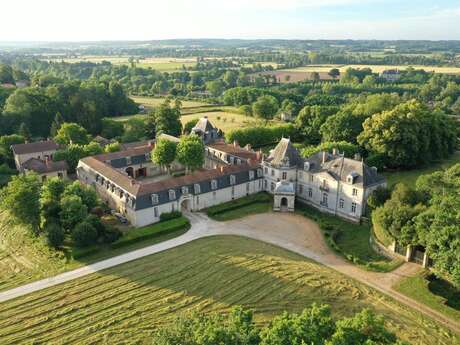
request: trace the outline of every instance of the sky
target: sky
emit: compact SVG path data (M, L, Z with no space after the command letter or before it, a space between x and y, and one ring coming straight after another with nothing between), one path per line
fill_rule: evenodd
M241 38L246 39L269 38L300 39L422 39L435 40L460 39L460 0L281 0L109 0L14 0L3 2L1 8L0 41L89 41L112 40L144 40L186 38Z

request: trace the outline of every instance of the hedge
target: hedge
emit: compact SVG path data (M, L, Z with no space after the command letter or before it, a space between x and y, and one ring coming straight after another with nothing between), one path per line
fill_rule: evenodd
M237 141L242 146L249 144L254 147L260 147L278 142L283 137L288 137L294 140L298 139L299 133L293 124L281 124L272 126L260 127L262 126L243 128L233 129L226 133L225 137L227 142L232 142Z
M213 216L222 213L230 211L249 205L256 203L264 203L271 202L271 196L265 193L259 193L253 195L234 200L229 202L214 206L211 207L206 210L208 215L212 217Z
M145 227L128 231L123 237L116 241L111 244L111 248L115 249L129 245L141 241L158 237L165 234L180 230L185 230L190 227L190 223L188 219L181 216L181 217L166 221L161 222Z

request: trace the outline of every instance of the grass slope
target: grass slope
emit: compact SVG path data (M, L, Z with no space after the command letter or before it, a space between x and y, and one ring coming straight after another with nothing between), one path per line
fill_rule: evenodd
M460 338L413 311L401 306L392 300L373 290L321 265L309 261L298 255L273 246L252 240L231 236L221 236L198 240L177 248L132 262L20 298L2 304L0 310L0 339L5 343L23 343L33 341L41 343L56 342L70 344L99 343L109 341L113 343L151 343L152 331L158 326L167 324L178 313L196 310L207 312L228 312L232 305L241 305L254 310L256 322L262 325L284 310L298 312L314 302L330 304L336 316L349 315L368 306L385 317L388 327L412 344L460 344Z

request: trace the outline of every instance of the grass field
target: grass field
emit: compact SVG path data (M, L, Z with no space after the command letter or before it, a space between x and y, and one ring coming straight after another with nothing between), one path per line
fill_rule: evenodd
M98 261L130 251L158 243L179 236L187 231L186 228L173 231L143 240L118 248L113 248L109 245L100 245L75 251L75 254L82 256L75 260L70 257L66 257L63 252L51 250L38 239L31 236L28 229L21 225L16 224L4 214L0 214L0 291L12 288L17 286L48 277L91 263ZM157 228L158 224L151 227ZM137 229L137 231L142 231L142 229Z
M314 302L330 304L335 315L340 316L350 315L367 306L384 316L388 327L411 344L441 344L447 345L460 344L460 338L417 313L402 306L381 294L338 273L285 250L253 240L230 236L221 236L198 240L180 247L97 273L13 300L2 304L0 310L0 337L3 343L50 343L82 344L97 343L151 343L153 329L167 324L179 313L195 310L205 312L227 312L234 304L254 309L256 324L265 324L274 316L285 310L297 313Z
M159 97L147 97L135 96L131 96L131 100L132 98L136 103L141 104L145 106L147 110L149 110L153 108L158 106L165 101L165 98ZM211 105L203 102L185 100L181 100L182 105L182 109L194 108L198 107L209 106Z
M273 207L273 199L268 193L258 193L235 200L211 207L206 210L207 215L211 218L218 221L224 221L241 218L253 214L270 212Z
M427 279L428 273L423 271L414 277L403 278L394 288L405 295L438 311L455 320L460 320L460 289L453 292L454 288L450 285L443 284L438 281L431 282ZM438 294L432 293L437 292Z
M213 125L218 128L225 132L232 129L239 128L248 127L256 124L258 121L257 119L240 114L224 111L213 111L209 112L200 113L196 114L184 115L181 118L181 122L184 124L191 120L207 116Z
M460 67L448 67L428 66L414 65L410 66L402 65L395 66L389 65L329 65L312 65L306 66L290 69L280 70L280 71L303 72L327 72L334 68L338 68L342 73L348 68L371 68L374 73L379 73L385 70L390 69L397 69L404 70L410 67L417 69L423 69L427 71L433 71L437 73L448 73L446 74L460 73Z
M196 59L192 58L138 58L134 57L134 61L137 67L150 68L163 72L172 72L181 70L184 66L187 68L196 66ZM51 60L58 62L63 61L69 63L89 62L98 63L105 61L107 61L115 65L129 65L129 56L92 56L88 55L75 58L58 58Z
M387 180L389 186L393 185L400 182L405 184L411 187L415 187L416 180L420 175L429 174L439 170L444 170L460 162L460 151L457 151L448 159L438 162L432 163L424 167L412 170L402 171L389 172L385 172L384 174Z

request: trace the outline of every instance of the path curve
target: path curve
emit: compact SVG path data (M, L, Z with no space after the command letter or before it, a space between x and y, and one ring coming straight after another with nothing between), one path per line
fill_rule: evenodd
M365 271L338 256L329 249L317 224L305 217L295 214L273 213L267 213L249 216L241 219L225 222L215 222L202 213L187 214L192 225L190 230L181 236L156 244L111 258L51 277L8 290L0 292L0 303L100 271L109 268L182 245L201 238L218 235L234 235L246 237L281 247L301 255L333 269L359 281L432 318L460 335L460 324L438 312L396 291L391 287L399 280L405 276L414 274L420 267L414 264L406 263L392 272L382 273Z

